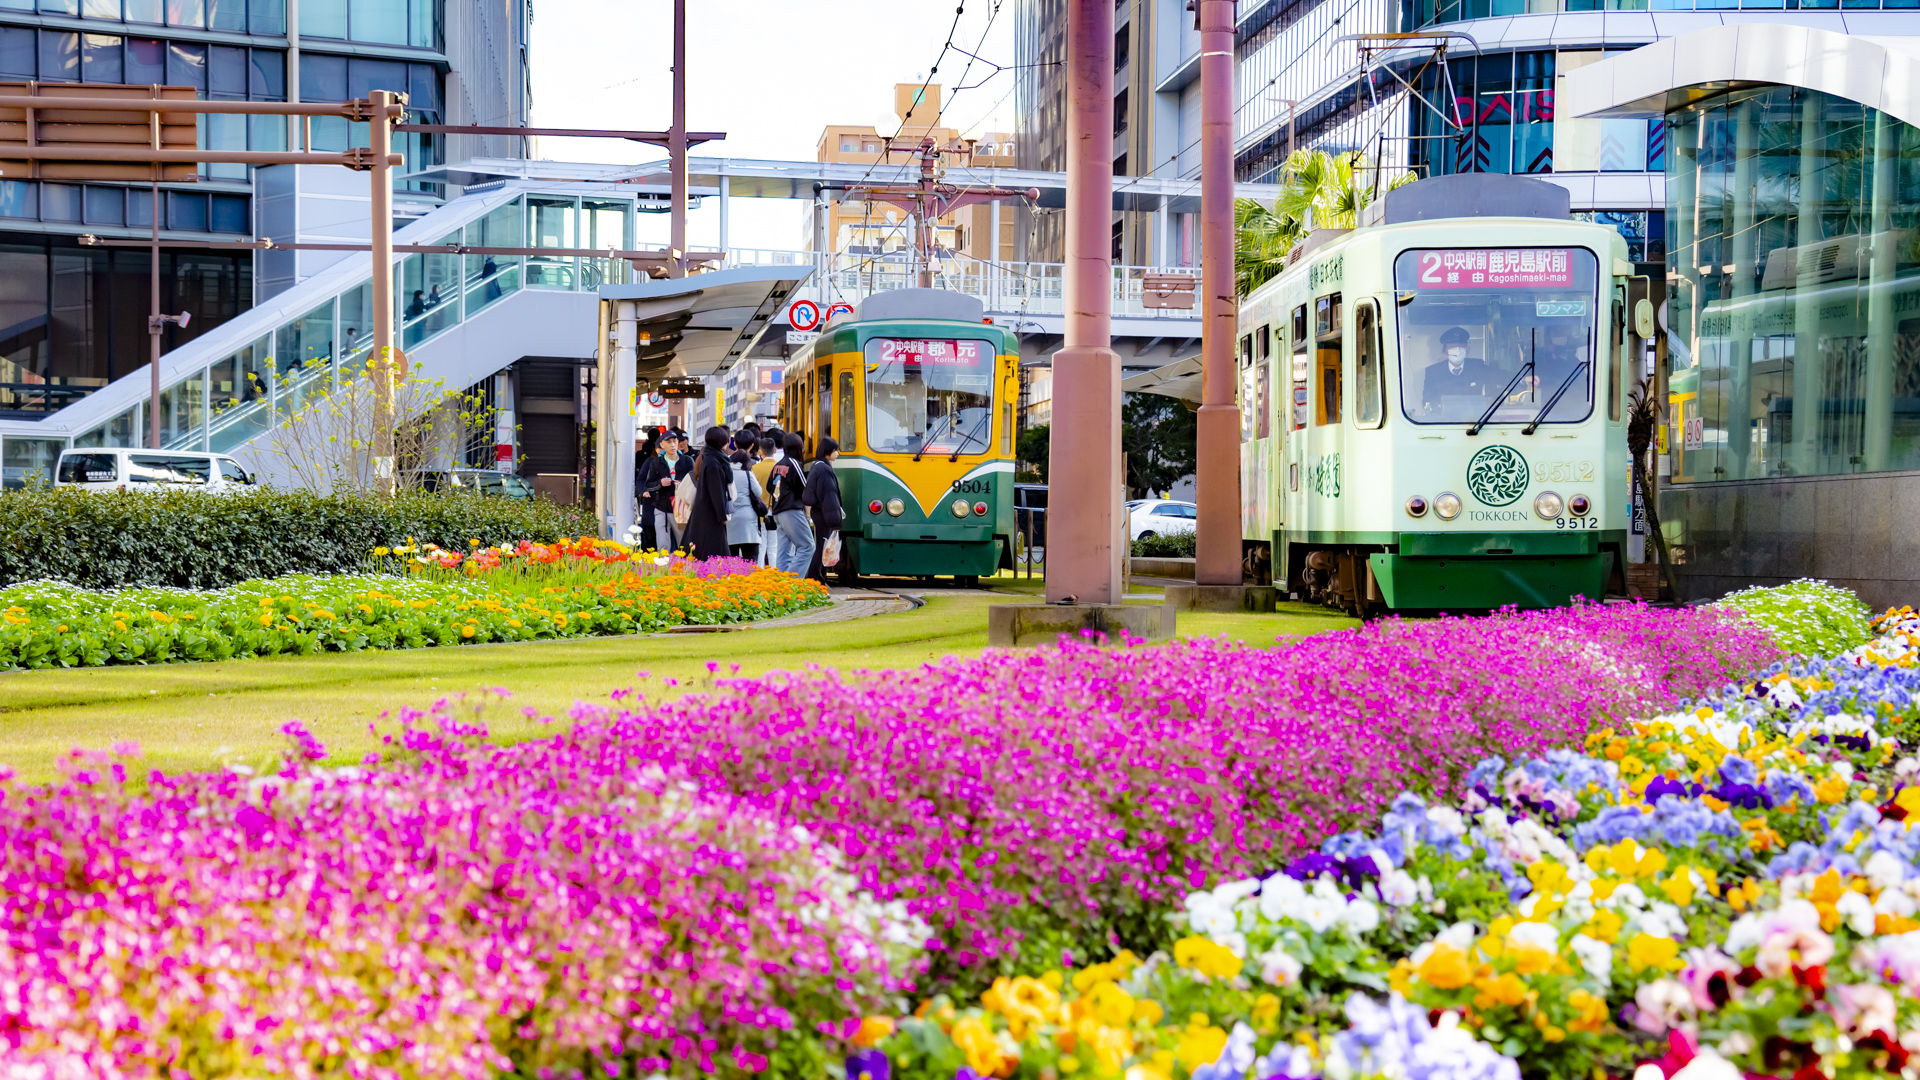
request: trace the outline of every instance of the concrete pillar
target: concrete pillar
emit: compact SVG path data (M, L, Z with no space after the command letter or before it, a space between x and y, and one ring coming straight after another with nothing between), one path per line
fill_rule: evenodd
M1871 269L1869 277L1863 454L1865 470L1878 471L1890 468L1891 415L1894 392L1893 368L1898 326L1893 310L1898 236L1893 227L1892 215L1896 197L1900 123L1883 111L1875 111L1872 130L1871 215Z
M633 395L636 384L638 338L636 304L630 300L616 303L612 368L609 374L608 407L603 421L611 437L604 442L610 450L599 466L606 479L607 504L602 510L613 539L623 540L634 522L634 469L636 452Z
M1824 159L1825 131L1821 94L1805 90L1800 115L1796 246L1798 250L1796 292L1793 299L1794 335L1791 466L1796 475L1821 473L1821 437L1825 363L1820 347L1818 262L1810 248L1823 238L1823 210L1822 187L1826 176Z
M1119 495L1124 479L1121 473L1119 355L1110 347L1112 291L1111 269L1113 12L1112 0L1068 0L1067 180L1064 348L1054 354L1046 597L1049 603L1117 604L1122 601Z
M723 174L719 178L718 194L719 214L719 235L718 248L724 254L730 252L729 208L730 198L730 177Z
M1237 300L1234 276L1233 191L1233 0L1198 0L1200 22L1202 279L1200 288L1203 320L1203 402L1197 416L1197 539L1196 585L1238 585L1241 581L1239 461L1240 411L1236 402L1234 352L1237 322Z
M1148 261L1156 267L1164 268L1175 265L1169 249L1170 238L1169 229L1170 222L1169 199L1164 195L1159 198L1156 208L1153 212L1154 224L1153 228L1154 252Z
M1760 319L1754 300L1757 264L1754 167L1756 156L1754 114L1757 104L1751 99L1735 107L1735 152L1730 205L1725 216L1732 231L1731 260L1736 270L1732 282L1726 360L1730 377L1725 419L1726 451L1721 461L1725 479L1745 479L1751 459L1753 332Z

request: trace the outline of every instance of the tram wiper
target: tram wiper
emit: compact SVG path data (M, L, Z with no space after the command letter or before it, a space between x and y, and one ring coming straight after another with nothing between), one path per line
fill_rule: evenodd
M1508 396L1523 377L1534 368L1534 363L1530 358L1522 364L1508 384L1495 396L1481 415L1464 433L1468 436L1476 436L1502 404L1506 402Z
M937 434L941 425L952 426L954 414L950 414L941 418L940 423L931 428L923 435L921 448L914 454L912 461L918 462L927 450L928 446L937 440Z
M987 444L985 439L981 438L977 428L966 433L963 439L949 458L949 462L955 462L970 441L979 441L984 449Z
M1571 386L1576 378L1580 377L1589 366L1589 361L1581 360L1541 409L1522 430L1523 435L1532 435L1547 415Z

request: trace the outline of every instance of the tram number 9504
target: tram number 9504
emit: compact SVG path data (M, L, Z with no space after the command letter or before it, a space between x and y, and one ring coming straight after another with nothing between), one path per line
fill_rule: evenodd
M952 483L952 490L957 493L970 494L991 494L991 481L987 479L971 479L969 480L957 480Z
M1563 516L1555 519L1556 529L1571 531L1588 530L1597 530L1600 526L1600 520L1598 516L1587 516L1573 517Z

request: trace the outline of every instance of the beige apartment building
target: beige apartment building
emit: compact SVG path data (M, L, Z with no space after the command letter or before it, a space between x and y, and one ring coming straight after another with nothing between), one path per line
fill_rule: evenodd
M895 116L899 118L898 134L862 125L826 125L817 144L817 161L871 167L871 182L877 185L907 185L918 182L921 144L929 138L946 153L942 163L980 168L1014 168L1014 136L994 131L964 138L959 130L942 125L942 86L905 83L895 85ZM913 249L912 223L905 207L888 202L843 200L830 203L826 231L829 247L837 253L871 255ZM1014 260L1017 249L1016 215L1011 205L1000 206L998 244L994 243L994 206L987 204L963 208L936 221L936 246L962 257L1003 262ZM811 250L811 219L805 230Z

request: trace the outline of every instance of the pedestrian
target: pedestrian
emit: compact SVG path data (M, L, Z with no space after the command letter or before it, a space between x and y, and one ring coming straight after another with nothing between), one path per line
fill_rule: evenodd
M733 500L727 526L730 555L755 562L759 560L761 545L761 523L767 514L763 488L752 471L753 455L745 451L738 451L730 457L732 469Z
M732 491L733 470L724 452L730 435L723 426L715 425L708 428L704 437L704 447L699 454L692 473L695 483L695 492L685 532L685 545L693 558L703 559L726 555L729 551L728 523L734 499Z
M805 480L801 462L802 444L798 434L786 433L781 455L771 470L772 508L779 539L779 557L778 568L798 576L805 576L814 547L814 536L802 498Z
M818 441L816 458L808 472L802 501L811 511L815 543L807 576L828 585L823 557L827 539L838 532L844 520L839 485L833 463L838 454L837 441L823 434Z
M640 485L651 497L650 505L653 518L655 550L669 553L678 549L679 535L673 519L672 503L683 457L679 449L680 444L671 431L660 443L657 455L649 460L641 477Z
M647 432L645 441L636 455L635 470L635 482L636 524L639 534L639 545L642 550L656 550L657 538L654 516L655 499L647 481L649 463L658 457L658 435L649 428Z
M404 317L410 320L418 317L424 313L426 308L425 293L421 290L414 290L411 300L404 313Z
M769 567L777 566L778 532L771 509L771 474L779 454L778 444L774 438L764 435L759 438L755 448L756 459L751 470L769 506L768 510L762 514L760 524L761 538L760 564Z

